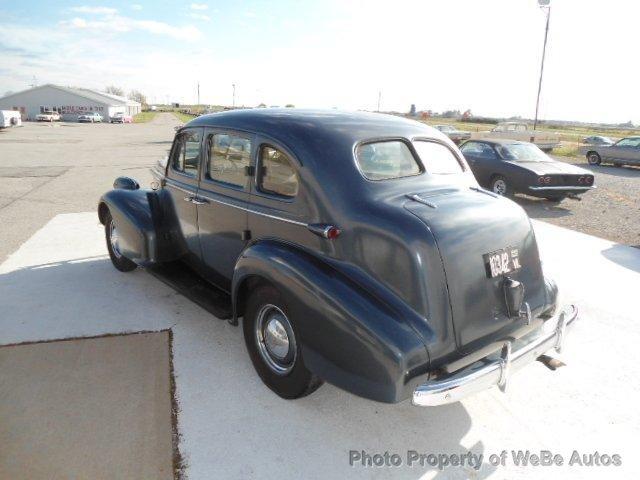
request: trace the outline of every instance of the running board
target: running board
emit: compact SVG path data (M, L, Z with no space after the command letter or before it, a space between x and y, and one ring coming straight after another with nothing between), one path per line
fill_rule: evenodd
M161 263L146 267L146 270L155 277L218 318L220 319L227 320L232 318L232 308L230 295L206 281L185 264L179 261L173 262Z

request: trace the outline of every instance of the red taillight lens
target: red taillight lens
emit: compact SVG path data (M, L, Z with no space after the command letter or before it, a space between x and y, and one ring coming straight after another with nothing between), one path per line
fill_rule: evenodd
M588 177L585 178L585 183L590 184L594 183L593 182L593 177L588 176Z
M339 228L332 226L333 227L329 227L326 231L326 238L332 240L336 238L340 235L341 231Z
M549 184L551 182L551 178L552 177L548 176L544 178L544 182L547 184Z
M538 183L541 184L545 183L544 182L544 177L539 177L538 179Z
M578 183L581 184L585 182L585 178L583 177L579 177L578 179Z

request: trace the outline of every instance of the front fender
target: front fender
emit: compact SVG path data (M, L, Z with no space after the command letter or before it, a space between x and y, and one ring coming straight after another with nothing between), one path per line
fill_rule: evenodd
M429 358L424 339L406 317L412 314L409 309L398 305L397 298L391 298L391 292L383 293L353 280L333 265L306 251L292 245L270 240L252 245L244 251L237 263L232 284L232 296L235 316L238 299L249 278L257 278L270 283L282 293L289 313L296 324L305 364L307 368L324 380L352 393L374 400L393 403L408 398L416 386L428 378Z
M181 254L170 232L171 216L166 214L162 209L161 193L149 190L140 190L114 189L103 195L100 200L98 212L101 223L105 223L105 208L109 211L118 230L120 251L124 256L141 265L151 264L162 261L169 261L177 259Z

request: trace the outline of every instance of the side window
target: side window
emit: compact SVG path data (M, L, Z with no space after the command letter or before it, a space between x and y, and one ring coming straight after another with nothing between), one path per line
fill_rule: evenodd
M172 169L183 174L197 178L200 153L201 130L188 130L181 133L176 142L171 163Z
M208 147L209 149L207 171L208 178L240 187L245 187L247 178L245 168L250 165L251 145L251 141L247 138L230 134L215 134L209 137Z
M482 149L481 144L480 144L476 142L467 142L461 147L461 151L465 154L476 156L478 156L482 154Z
M424 166L429 174L452 174L463 173L464 169L456 157L449 148L441 144L434 142L418 140L414 142L414 146Z
M297 195L299 186L297 174L292 161L286 154L275 148L268 146L262 146L260 153L260 173L258 181L258 187L261 191L289 198L293 198Z

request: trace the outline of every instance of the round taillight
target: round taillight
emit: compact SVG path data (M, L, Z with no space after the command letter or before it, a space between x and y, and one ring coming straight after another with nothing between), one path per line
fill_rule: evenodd
M340 229L334 226L328 227L325 234L326 238L332 240L336 238L340 235L341 231Z
M583 177L579 177L578 179L578 183L581 184L585 182L585 178Z
M544 178L544 182L547 184L549 184L551 182L551 178L552 177L548 176Z
M542 176L538 178L538 182L539 184L543 184L544 182L544 176L543 178Z
M593 177L588 176L588 177L585 178L585 183L590 184L594 183L593 182Z

